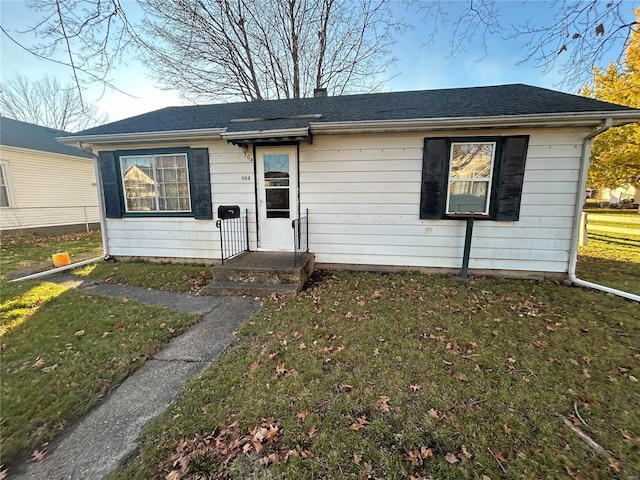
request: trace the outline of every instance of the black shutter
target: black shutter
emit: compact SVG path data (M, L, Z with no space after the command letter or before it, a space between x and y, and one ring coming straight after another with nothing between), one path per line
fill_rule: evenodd
M106 214L106 218L122 218L122 205L120 189L120 175L117 166L117 158L114 151L100 151L98 155L99 161L99 165L102 182Z
M498 163L496 171L497 177L494 181L497 181L494 200L494 219L498 221L517 221L519 217L522 189L529 136L514 136L510 137L504 137L501 154L498 160Z
M444 206L448 173L447 169L448 163L447 155L448 151L448 145L446 139L442 138L426 138L424 141L423 156L420 210L420 219L438 219L443 218L445 211Z
M191 166L190 170L191 198L192 211L196 219L212 220L213 216L212 209L211 184L209 165L209 156L207 148L195 148L191 150Z

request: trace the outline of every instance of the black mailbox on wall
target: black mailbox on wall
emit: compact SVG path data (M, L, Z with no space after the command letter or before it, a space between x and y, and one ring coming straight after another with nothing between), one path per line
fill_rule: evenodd
M231 219L240 217L240 210L239 206L235 205L227 206L222 205L218 207L218 219Z

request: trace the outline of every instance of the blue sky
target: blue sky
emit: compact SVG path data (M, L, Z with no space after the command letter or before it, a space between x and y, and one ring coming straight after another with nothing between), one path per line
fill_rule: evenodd
M392 91L475 86L515 83L523 83L577 93L560 85L563 77L557 69L546 74L531 63L518 65L524 54L522 42L504 40L503 35L495 35L488 38L486 55L479 38L467 46L467 51L452 57L450 53L451 32L442 27L434 43L426 45L430 29L424 26L422 18L408 11L403 2L394 2L392 6L398 14L404 14L414 27L398 37L394 53L398 60L388 71L386 77L390 79L383 89ZM93 86L84 94L87 99L98 104L100 109L107 112L112 121L172 105L179 105L184 103L175 92L159 91L146 76L143 68L132 58L127 65L118 68L111 77L114 83L131 96ZM70 72L62 67L30 56L2 36L0 40L0 77L3 81L17 73L38 79L46 74L58 77L64 85L71 80ZM520 24L530 17L542 23L549 12L548 3L543 1L531 1L514 0L498 2L499 12L505 25ZM0 13L2 26L10 30L20 30L33 23L37 19L22 0L0 0ZM448 6L452 16L467 3L453 1ZM629 0L629 13L639 6L640 2ZM125 10L129 0L122 0Z

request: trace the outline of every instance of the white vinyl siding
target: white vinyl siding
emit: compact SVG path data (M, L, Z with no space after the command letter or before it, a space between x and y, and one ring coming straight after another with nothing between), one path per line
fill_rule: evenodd
M0 229L5 230L24 228L85 223L85 218L91 223L99 221L99 215L96 182L93 161L89 158L83 158L12 147L2 146L0 156L3 164L8 165L8 174L11 208L3 209L0 219Z
M313 145L301 145L300 176L302 209L309 208L309 243L318 263L360 265L461 268L466 223L462 220L419 220L423 138L429 134L388 134L390 135L315 136ZM569 130L559 131L505 132L509 135L530 134L520 218L518 222L475 221L471 251L470 268L485 270L508 270L542 272L563 272L567 271L577 188L582 138L587 132ZM460 132L438 132L437 136L463 137ZM482 136L484 132L474 132L473 137ZM496 132L488 132L487 136L501 135Z
M191 148L207 147L209 151L209 161L212 191L213 220L197 220L188 217L107 219L107 238L109 253L115 256L146 257L209 260L216 260L220 258L220 234L215 225L218 205L239 205L242 216L248 208L250 222L249 227L250 245L252 249L256 249L254 170L252 158L247 156L241 149L226 142L213 140L212 142L191 144ZM150 145L138 145L134 147L126 146L127 149L140 148L150 148ZM180 147L184 144L177 144L172 146Z
M389 266L457 269L461 266L465 232L465 220L420 220L419 216L424 137L430 136L463 138L465 134L459 131L365 135L314 135L313 144L300 143L300 209L309 209L309 246L319 264L340 264L352 266ZM469 137L530 134L523 190L520 220L516 222L475 221L469 268L480 270L527 272L567 272L577 192L582 139L588 132L581 130L540 130L474 131ZM111 255L216 260L220 258L219 232L215 226L217 207L221 205L238 205L243 213L248 208L250 249L257 249L254 164L251 152L218 140L188 146L209 148L214 221L197 221L192 218L141 218L107 219L109 251Z

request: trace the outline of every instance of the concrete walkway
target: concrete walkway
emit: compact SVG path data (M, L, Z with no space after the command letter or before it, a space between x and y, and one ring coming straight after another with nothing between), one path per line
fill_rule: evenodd
M140 433L147 423L166 409L181 394L186 380L200 374L230 345L234 338L232 334L242 322L259 312L261 304L252 299L236 297L197 297L187 294L172 293L131 286L85 282L71 276L56 276L47 279L109 297L126 297L132 300L185 312L203 315L202 320L180 336L173 339L166 349L158 353L110 394L95 408L50 444L47 456L40 462L27 464L12 470L10 478L51 480L74 479L100 479L110 473L135 453Z

